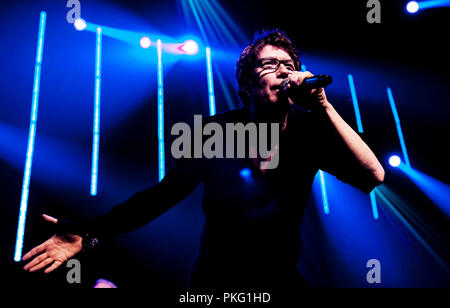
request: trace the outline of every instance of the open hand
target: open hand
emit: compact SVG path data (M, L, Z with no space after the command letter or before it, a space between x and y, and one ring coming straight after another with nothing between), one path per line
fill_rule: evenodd
M26 264L23 269L32 272L42 269L43 267L50 266L43 272L48 273L53 271L69 259L82 250L82 237L77 235L69 234L59 235L55 234L49 239L31 250L23 256L22 261L26 261L33 257L35 258ZM45 220L55 224L57 223L57 219L53 217L43 214L42 216Z

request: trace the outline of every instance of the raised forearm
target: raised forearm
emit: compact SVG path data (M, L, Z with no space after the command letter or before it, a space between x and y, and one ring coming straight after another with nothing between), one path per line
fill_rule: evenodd
M322 111L335 129L338 135L339 135L346 146L351 152L360 165L372 175L377 184L381 184L384 180L385 171L378 160L367 144L359 136L342 118L330 103L327 102L322 105Z

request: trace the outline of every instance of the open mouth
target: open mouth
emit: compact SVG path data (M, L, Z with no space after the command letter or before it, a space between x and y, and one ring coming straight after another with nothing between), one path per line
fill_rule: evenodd
M280 91L281 89L281 87L279 83L278 85L274 85L269 88L273 91Z

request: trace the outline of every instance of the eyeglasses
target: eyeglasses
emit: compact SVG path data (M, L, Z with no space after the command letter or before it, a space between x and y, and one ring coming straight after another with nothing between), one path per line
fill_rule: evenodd
M295 71L295 67L293 62L294 61L290 59L288 60L280 60L275 58L271 58L267 57L269 58L262 58L257 61L257 67L261 68L264 70L270 70L277 71L281 64L282 64L290 71Z

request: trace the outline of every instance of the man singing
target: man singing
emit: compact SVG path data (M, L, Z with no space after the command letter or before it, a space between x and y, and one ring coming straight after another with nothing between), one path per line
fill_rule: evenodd
M259 155L242 158L180 158L161 182L136 194L104 215L96 218L87 224L77 225L62 224L62 230L44 243L34 248L23 257L24 261L34 258L25 265L24 270L34 271L47 267L44 272L51 272L86 247L90 248L110 237L142 227L187 197L200 183L204 184L203 208L206 219L202 234L200 252L192 267L189 279L192 288L299 288L307 286L306 280L299 274L297 267L300 254L300 225L305 205L316 173L320 169L334 175L339 179L367 193L384 181L384 170L370 149L357 134L340 116L328 100L323 88L303 91L302 95L291 97L280 86L282 81L289 78L288 88L300 87L306 78L313 75L309 72L301 72L298 54L290 39L280 30L270 30L256 35L254 39L244 50L237 61L236 72L238 92L244 107L207 118L207 122L218 123L224 127L226 123L279 123L279 142L272 149L268 159ZM278 162L276 168L264 168L264 162L269 162L277 155ZM44 215L45 220L56 222L54 218Z

